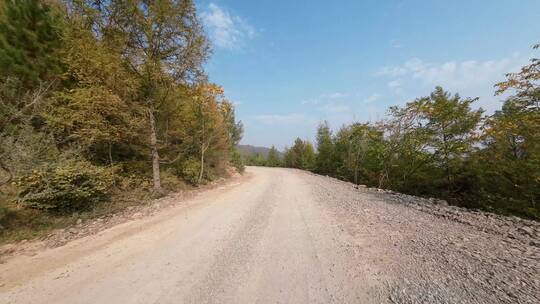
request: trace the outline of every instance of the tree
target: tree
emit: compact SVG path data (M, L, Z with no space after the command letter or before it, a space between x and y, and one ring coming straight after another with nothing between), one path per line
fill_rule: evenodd
M483 143L485 148L479 152L475 159L478 169L477 175L480 180L478 187L480 191L479 195L481 200L498 209L527 216L536 216L540 213L537 203L540 198L540 113L524 110L520 103L511 98L506 101L502 108L487 119L484 128Z
M317 129L317 154L316 158L315 171L320 174L331 175L335 175L334 150L334 144L332 140L332 134L327 122L325 121L319 125Z
M507 74L507 80L496 85L498 89L497 94L511 92L515 94L506 100L501 110L496 112L486 120L484 127L483 142L486 148L479 152L477 159L481 166L478 175L480 179L480 198L491 206L504 211L531 217L536 217L540 216L539 208L537 204L540 199L540 148L540 84L540 59L533 58L529 64L521 68L520 72ZM540 45L537 45L533 48L538 49Z
M281 161L277 150L273 145L268 153L266 161L266 165L270 167L278 167L281 165Z
M523 66L520 72L507 74L507 80L499 83L495 85L498 89L496 93L501 94L512 89L517 92L516 97L524 98L529 101L529 106L534 106L537 110L540 105L540 89L538 82L540 79L540 58L531 58L531 64ZM533 48L536 49L540 49L540 44L536 44Z
M305 141L299 138L297 138L294 143L294 144L290 149L286 149L284 161L286 167L302 169L307 170L313 170L315 163L315 154L313 146L309 141Z
M220 106L226 127L228 135L230 146L231 151L235 150L242 137L244 129L243 125L241 121L236 121L234 107L233 103L227 100L222 95Z
M52 94L49 107L44 114L47 123L62 146L73 144L89 155L92 160L113 165L114 148L120 148L128 142L134 143L139 141L140 134L144 132L144 122L145 110L144 106L133 98L140 88L140 82L122 61L122 54L115 49L111 49L107 44L95 38L91 30L87 29L80 18L71 18L63 39L64 45L62 62L66 69L67 87Z
M198 184L227 174L230 163L242 171L243 163L235 147L242 137L243 125L236 120L233 103L226 99L221 87L207 82L202 66L209 52L209 47L191 0L132 1L56 0L0 0L0 220L5 229L17 227L30 231L36 220L48 228L58 223L56 216L68 216L56 212L84 212L99 206L93 204L115 197L111 204L123 200L123 196L134 191L176 190L184 182ZM17 216L17 221L6 220L8 216ZM21 207L37 209L31 213ZM55 210L54 214L45 214L46 210Z
M294 155L294 151L287 147L284 148L283 162L283 166L286 167L290 168L294 168L295 160L296 156Z
M54 151L54 145L49 141L50 137L46 134L41 133L43 125L43 109L47 107L48 98L51 93L54 80L61 78L63 66L60 60L61 56L61 45L64 26L60 12L57 8L38 0L23 0L19 1L9 0L0 3L0 171L8 177L0 177L0 186L12 180L15 175L22 173L21 168L28 168L51 158L38 155L38 151Z
M408 103L405 107L401 108L396 106L390 107L388 119L380 123L380 127L386 136L384 146L380 154L382 166L378 184L381 188L385 185L403 191L408 191L412 193L416 193L416 188L423 183L422 172L428 170L432 159L432 154L428 152L429 140L429 133L422 118L420 109L416 103Z
M33 88L41 82L51 81L59 77L63 70L60 52L63 28L62 18L58 11L45 1L35 0L5 0L0 6L0 78L13 77L19 79L24 87Z
M502 109L487 117L483 117L483 110L472 108L477 98L462 98L457 94L453 95L438 87L428 96L415 99L401 107L395 106L390 108L388 118L376 123L353 123L342 127L334 136L326 123L319 125L317 131L318 154L315 163L311 162L310 143L297 138L291 148L285 149L284 164L288 167L311 170L318 173L327 174L333 169L336 177L359 184L360 182L412 194L443 198L456 205L483 209L537 219L540 215L538 204L540 191L540 59L533 59L532 63L522 68L519 73L508 74L508 80L498 84L499 93L510 91L515 94L505 101Z
M405 189L418 194L434 191L440 187L436 183L442 183L446 189L445 193L449 195L456 190L456 176L463 168L464 160L470 156L479 139L478 128L483 113L482 109L472 110L471 106L476 99L463 99L458 95L452 95L438 86L428 97L419 98L412 102L408 103L403 108L395 107L390 108L391 117L383 126L387 139L382 154L382 170L379 183L382 187L384 179L388 181L395 187L399 189Z
M300 168L306 170L313 170L315 165L316 157L315 150L313 146L310 142L306 140L303 144L303 149L301 150L300 157Z
M358 185L361 175L365 182L371 183L371 177L373 173L378 174L380 170L380 159L382 144L382 132L373 127L368 124L355 123L348 126L342 127L338 133L335 140L336 144L336 155L339 160L339 174Z
M477 99L463 99L457 94L451 97L450 93L444 91L441 87L437 87L433 93L428 97L419 99L414 102L420 110L422 119L424 119L426 123L425 127L430 137L429 142L430 148L434 149L434 157L442 166L444 170L448 186L451 187L456 169L462 162L463 158L467 156L471 151L474 145L479 139L476 133L483 111L482 109L472 110L471 105Z
M149 137L149 144L151 151L154 190L161 190L158 121L161 107L168 99L169 95L176 85L197 81L203 76L202 65L209 53L209 47L201 25L197 17L194 3L190 0L183 0L175 1L169 0L147 1L148 0L99 2L88 0L83 10L93 9L96 13L92 15L93 27L97 27L105 39L109 39L116 42L121 41L125 60L134 74L138 76L141 83L141 89L139 97L143 102L147 110Z
M19 80L13 78L9 78L2 82L0 80L0 186L8 183L18 176L31 170L35 167L44 163L50 162L53 157L56 153L56 148L53 138L44 132L39 130L42 126L42 113L47 104L48 87L40 87L36 89L22 93Z
M229 146L229 141L228 134L223 121L224 117L220 115L225 113L224 112L220 112L219 105L216 99L223 95L223 90L221 87L214 85L202 85L197 93L193 98L196 107L195 112L195 121L197 124L199 143L200 167L200 171L198 179L198 183L201 183L204 175L205 161L205 157L210 147L222 145L224 149Z
M264 156L260 153L256 153L252 155L249 155L247 158L247 162L249 165L258 166L267 166L267 161Z

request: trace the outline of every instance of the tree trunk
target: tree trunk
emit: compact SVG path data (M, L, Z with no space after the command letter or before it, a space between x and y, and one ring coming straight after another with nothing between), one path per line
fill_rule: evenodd
M113 165L112 149L112 143L109 142L108 147L108 153L109 161L111 168Z
M357 185L358 185L358 172L361 159L363 159L363 157L361 158L360 154L361 154L360 150L357 150L355 157L354 174L354 184Z
M200 165L200 170L198 179L197 184L200 184L202 180L204 172L204 155L206 150L205 145L206 130L205 129L206 126L204 117L202 114L202 125L201 144ZM201 113L203 112L202 107L202 103L200 103L199 106L199 110Z
M153 178L154 190L159 191L161 190L160 169L160 165L159 161L160 161L157 144L157 134L154 114L152 110L149 110L150 134L150 143L152 155L152 166Z
M387 176L386 169L383 169L383 170L379 175L378 188L381 189L383 188L385 177Z
M354 184L357 185L358 185L358 166L359 165L355 164L354 173Z
M12 181L13 177L13 175L10 169L0 160L0 169L4 170L7 174L7 179L4 181L0 181L0 186L1 186L8 183Z
M204 146L201 150L200 161L200 170L198 180L198 182L196 183L200 184L202 180L204 172L204 157L205 151Z

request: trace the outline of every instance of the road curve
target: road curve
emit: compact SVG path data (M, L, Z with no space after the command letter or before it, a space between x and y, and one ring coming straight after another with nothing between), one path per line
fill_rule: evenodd
M443 238L447 232L486 239L490 236L472 231L470 227L412 208L385 201L376 195L360 192L348 184L296 170L250 167L242 182L202 193L183 204L166 210L157 215L129 222L57 248L44 251L33 257L19 256L0 266L0 303L391 303L400 302L485 303L507 302L480 283L476 289L475 280L456 282L467 277L451 267L451 260L445 268L439 265L441 256L448 257L444 253L455 249L422 241L424 237ZM509 299L508 304L517 298L521 304L536 299L526 291ZM427 250L424 256L414 256L414 243Z

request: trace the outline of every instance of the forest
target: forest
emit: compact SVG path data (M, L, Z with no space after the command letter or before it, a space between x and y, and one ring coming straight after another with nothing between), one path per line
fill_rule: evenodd
M230 164L241 166L235 147L243 134L242 124L236 120L234 106L227 100L221 87L208 81L203 66L211 53L211 47L191 0L167 1L20 0L16 1L2 1L0 5L0 234L5 238L22 238L37 231L68 225L81 217L105 214L148 198L160 197L170 191L199 185L228 174Z
M540 220L540 94L540 59L534 58L517 73L509 73L506 80L495 85L495 95L508 93L501 109L489 116L480 108L475 109L476 98L464 98L438 87L428 96L418 98L404 105L389 108L387 118L381 121L368 123L352 123L344 126L334 132L325 121L317 127L315 147L309 140L297 138L290 148L285 149L284 157L277 162L274 155L265 159L260 156L246 159L250 164L298 168L360 184L421 196L435 197L446 200L453 205Z

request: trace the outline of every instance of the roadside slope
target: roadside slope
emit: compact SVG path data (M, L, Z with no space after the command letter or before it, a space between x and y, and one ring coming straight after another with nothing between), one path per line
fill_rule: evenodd
M361 248L359 261L377 266L387 277L391 302L398 303L540 303L540 223L516 218L434 204L429 200L388 191L362 188L356 189L352 184L329 178L305 173L305 179L312 187L314 193L329 211L337 226L350 236L356 246Z

